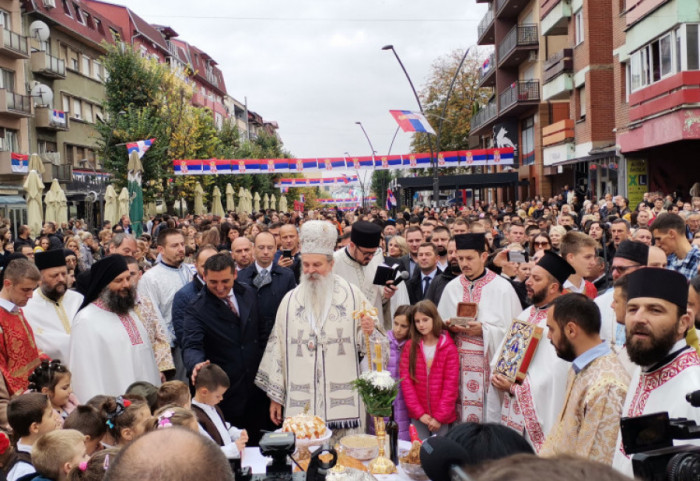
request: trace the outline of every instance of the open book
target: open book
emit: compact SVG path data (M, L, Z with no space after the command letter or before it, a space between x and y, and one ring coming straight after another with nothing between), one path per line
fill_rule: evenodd
M498 355L495 367L495 373L500 374L511 382L522 382L525 378L530 363L534 355L543 333L543 328L525 321L514 319L506 333L505 342L501 351Z

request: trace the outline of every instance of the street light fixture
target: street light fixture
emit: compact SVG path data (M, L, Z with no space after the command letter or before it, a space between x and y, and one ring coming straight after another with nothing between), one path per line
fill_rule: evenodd
M433 170L433 202L437 208L439 205L439 197L440 193L438 171L438 163L436 158L435 158L433 146L431 139L428 136L428 144L430 152L430 157ZM409 75L405 67L393 45L386 45L381 49L385 51L391 50L399 63L408 81L417 103L421 114L425 115L419 96Z

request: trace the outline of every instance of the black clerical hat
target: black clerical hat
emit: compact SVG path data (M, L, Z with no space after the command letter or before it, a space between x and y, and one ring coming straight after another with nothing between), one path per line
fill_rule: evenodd
M646 297L662 299L678 305L682 313L685 313L687 309L688 293L688 282L685 276L673 270L658 268L645 267L628 274L628 301L635 298Z
M116 254L105 257L94 263L90 270L89 283L82 283L84 299L80 309L85 307L98 298L103 289L122 273L128 270L128 266L123 256Z
M646 266L648 262L649 247L645 244L641 242L629 240L623 240L618 246L613 257L628 259L641 265Z
M471 233L467 234L460 234L455 236L456 250L476 250L480 252L484 252L486 248L486 239L484 233Z
M356 245L363 248L377 248L380 242L382 230L382 228L376 224L365 221L359 221L352 224L351 233L351 241Z
M63 250L57 249L47 251L35 253L35 262L36 266L39 270L43 270L51 268L58 267L66 266L65 256Z
M551 274L562 287L564 283L571 275L575 274L575 269L564 259L560 256L550 251L544 251L544 255L537 264Z

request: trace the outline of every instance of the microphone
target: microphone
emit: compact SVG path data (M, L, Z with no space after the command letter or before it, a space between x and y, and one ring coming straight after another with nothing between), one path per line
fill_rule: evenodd
M691 404L691 406L696 407L700 407L700 390L697 390L687 394L686 397L687 402Z
M470 477L462 470L461 466L469 457L467 451L460 445L450 439L440 436L433 436L425 440L422 445L420 451L420 455L421 465L427 476L433 481L472 481Z
M394 286L398 286L401 282L408 280L410 276L408 272L406 271L397 271L397 272L392 285Z

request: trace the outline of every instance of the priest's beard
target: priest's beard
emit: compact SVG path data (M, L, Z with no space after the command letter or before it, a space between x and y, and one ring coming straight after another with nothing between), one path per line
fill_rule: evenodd
M47 286L42 286L41 289L42 293L49 299L55 302L58 302L66 292L67 284L64 282L60 282L51 288Z
M322 311L327 299L331 300L335 281L332 272L324 276L319 274L308 274L302 273L301 280L301 286L304 290L303 294L305 305L310 307L315 318L320 321L326 315Z
M113 291L107 286L100 295L100 299L105 305L108 310L118 315L127 315L129 311L135 307L136 291L134 287L125 288L118 291Z
M530 288L527 288L527 299L526 299L528 303L536 306L545 301L547 288L544 288L537 292L532 291Z
M555 348L558 357L568 362L574 361L577 357L575 353L572 345L570 341L569 341L562 332L561 337L558 345L553 343L552 343Z
M677 323L670 328L661 332L657 335L653 334L649 328L643 325L638 325L627 329L626 345L627 351L631 361L640 366L649 366L661 361L669 352L677 340ZM635 334L643 334L647 336L641 338Z

